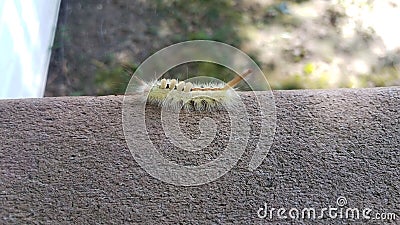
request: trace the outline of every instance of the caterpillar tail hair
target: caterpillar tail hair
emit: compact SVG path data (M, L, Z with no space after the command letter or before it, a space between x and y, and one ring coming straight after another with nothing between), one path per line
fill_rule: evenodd
M227 89L232 88L242 81L242 80L253 72L253 70L249 69L248 69L242 73L241 76L238 76L233 79L226 84L222 89L223 90L229 90Z

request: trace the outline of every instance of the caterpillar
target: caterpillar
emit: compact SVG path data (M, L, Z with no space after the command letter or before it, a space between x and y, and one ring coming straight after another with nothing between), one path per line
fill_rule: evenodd
M206 83L206 84L186 82L175 79L162 79L154 82L148 83L141 81L141 85L139 88L140 92L148 93L147 99L147 103L161 107L167 107L167 109L177 110L186 109L184 110L205 111L213 111L222 109L228 106L234 105L237 100L238 95L234 93L234 87L243 79L252 73L252 69L248 69L240 76L238 76L226 83Z

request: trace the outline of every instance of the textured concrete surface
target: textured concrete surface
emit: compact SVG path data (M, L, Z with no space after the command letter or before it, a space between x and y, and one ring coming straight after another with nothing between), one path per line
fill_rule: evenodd
M231 171L214 182L194 187L183 187L167 184L148 175L136 162L127 147L122 128L121 106L123 98L119 96L95 97L79 97L9 100L0 100L0 224L115 224L134 223L153 224L157 223L208 224L268 224L350 224L397 224L400 220L400 88L281 91L274 92L277 108L277 129L273 145L264 163L254 171L246 170L252 147ZM335 218L309 219L280 219L274 211L273 218L258 218L257 211L266 203L269 208L301 209L312 206L319 212L322 208L338 207L336 200L341 196L347 198L347 205L338 208L370 208L372 218L377 213L397 213L397 220L374 220ZM162 143L167 141L160 134L158 121L150 118L158 113L156 108L148 107L149 131L155 135L151 139L163 150ZM212 143L217 149L225 141L221 140ZM208 160L206 156L197 160ZM167 153L169 157L178 157ZM190 120L189 116L182 120Z

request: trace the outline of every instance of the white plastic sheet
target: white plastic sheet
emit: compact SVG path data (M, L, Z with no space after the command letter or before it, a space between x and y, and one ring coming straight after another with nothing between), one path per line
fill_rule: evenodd
M43 97L51 51L57 22L59 8L61 0L0 0L0 98L16 98Z

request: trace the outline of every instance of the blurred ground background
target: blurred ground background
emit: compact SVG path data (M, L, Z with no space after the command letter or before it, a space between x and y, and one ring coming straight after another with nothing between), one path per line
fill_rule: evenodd
M275 0L212 1L172 0L135 1L117 0L62 0L56 35L53 45L45 96L123 94L130 77L127 68L133 71L148 57L162 48L181 41L200 39L216 40L235 46L251 56L259 65L267 76L272 89L291 89L312 88L371 87L400 85L400 32L396 23L400 20L400 0L382 0L378 1L364 0L334 0L330 1L314 0L281 1ZM228 75L229 71L216 65L185 65L181 68L188 73L202 72L220 78Z

